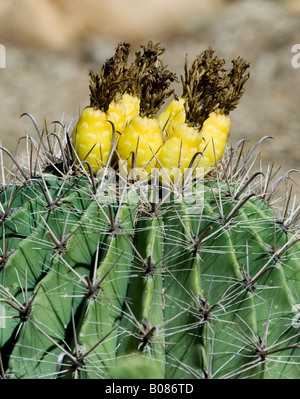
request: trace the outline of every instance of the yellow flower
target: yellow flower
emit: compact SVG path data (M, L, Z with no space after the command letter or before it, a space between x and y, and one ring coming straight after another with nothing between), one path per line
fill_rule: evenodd
M73 132L72 140L74 148L80 160L84 160L90 163L94 175L99 169L107 164L111 149L112 143L112 125L108 122L106 113L96 108L88 106L84 109L76 126Z

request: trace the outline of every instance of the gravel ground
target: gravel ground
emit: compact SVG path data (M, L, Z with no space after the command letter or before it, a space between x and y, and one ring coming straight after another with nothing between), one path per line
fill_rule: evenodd
M232 59L241 56L251 62L251 77L247 84L247 90L239 106L231 115L232 125L229 144L235 145L240 138L247 138L254 145L262 136L271 135L275 140L268 140L262 146L264 164L274 161L277 166L282 165L282 173L292 169L300 169L299 137L300 115L299 111L300 99L300 70L292 67L291 60L293 55L291 51L293 45L300 42L300 14L292 8L286 8L284 1L268 0L252 0L230 1L226 0L212 12L194 15L190 13L179 30L174 26L168 26L167 30L159 29L157 36L152 30L150 40L161 42L166 48L164 59L169 68L179 75L183 72L184 58L187 52L190 60L198 53L210 46L230 65ZM29 118L18 118L23 112L30 112L42 127L45 120L49 123L55 120L61 120L68 124L77 119L80 109L87 105L89 100L88 85L88 70L99 68L104 60L113 54L115 46L119 40L127 40L126 32L120 31L117 37L105 33L79 39L69 47L57 50L21 44L18 40L8 40L4 43L6 48L6 69L0 69L0 138L2 145L13 151L19 138L27 133L35 135L34 130ZM135 35L136 40L131 37L133 52L141 44L145 43L146 34L141 28L141 35ZM299 173L291 174L298 185L295 190L299 192L300 182ZM180 86L175 88L180 95Z

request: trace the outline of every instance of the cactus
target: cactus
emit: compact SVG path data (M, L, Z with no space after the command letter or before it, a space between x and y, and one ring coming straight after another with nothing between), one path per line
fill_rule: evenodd
M9 151L1 147L2 179L0 194L0 372L1 378L77 378L122 379L126 378L193 379L298 379L300 374L300 278L299 209L293 201L288 175L278 179L271 165L263 171L256 170L257 148L267 137L247 152L244 139L227 150L214 169L205 178L186 173L180 180L161 181L158 169L144 180L136 178L121 166L116 167L115 146L113 140L108 163L94 175L92 168L86 160L79 160L70 141L72 131L61 123L58 132L43 134L32 115L26 114L33 120L40 141L27 137L26 165L20 164ZM288 187L281 207L276 194L285 182ZM14 161L5 179L4 154ZM112 137L116 137L116 131L111 123Z

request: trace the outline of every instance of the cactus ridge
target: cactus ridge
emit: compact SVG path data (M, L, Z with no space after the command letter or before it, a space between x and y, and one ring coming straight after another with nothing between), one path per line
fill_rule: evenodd
M9 174L15 178L3 183L0 192L0 317L1 375L6 378L145 378L146 371L156 378L228 379L239 378L299 378L300 247L297 223L299 210L289 206L292 202L289 179L269 179L274 172L270 166L266 171L252 172L257 147L246 154L244 142L228 150L226 156L212 174L200 182L192 179L186 182L183 190L174 181L169 188L169 196L159 186L149 189L138 180L124 183L121 174L116 173L117 187L110 177L111 169L109 165L96 176L89 173L82 163L75 165L68 144L68 132L66 128L61 138L52 136L40 155L45 161L43 174L33 173L35 166L14 166ZM288 187L283 206L277 211L276 191L285 182Z

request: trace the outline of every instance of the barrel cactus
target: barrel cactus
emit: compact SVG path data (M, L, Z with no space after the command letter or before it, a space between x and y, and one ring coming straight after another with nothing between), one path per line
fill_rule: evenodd
M243 94L248 64L240 59L233 61L233 69L225 70L223 61L213 57L210 49L201 55L183 80L183 96L175 99L157 119L149 109L156 110L172 92L168 84L176 78L157 62L162 49L149 43L133 64L140 72L139 78L132 80L133 68L126 66L129 45L119 45L115 56L108 61L100 74L91 73L91 103L74 130L57 121L55 132L41 131L33 116L27 113L34 123L39 140L26 136L27 152L22 163L1 146L2 181L0 195L0 374L2 378L56 379L60 378L139 379L146 378L169 379L297 379L300 375L300 249L298 228L299 208L293 200L288 177L276 178L274 168L256 169L257 149L266 136L251 150L246 151L246 139L223 152L228 134L228 115ZM137 165L137 149L122 157L127 140L121 140L122 150L118 151L119 140L123 133L133 134L138 122L144 124L139 137L144 134L147 140L139 140L147 157ZM146 151L146 143L150 138L152 124L160 125L161 144ZM275 193L285 183L288 188L281 207ZM164 167L168 153L162 149L167 145L173 152L171 170ZM135 104L120 123L120 115L128 99ZM177 129L182 132L180 147L172 144L180 135L172 135ZM4 162L7 157L13 166L6 169ZM179 161L188 157L184 170ZM103 85L110 83L111 93ZM213 134L214 140L209 142L209 132ZM101 143L105 144L105 153L101 151ZM128 146L136 139L130 137Z

